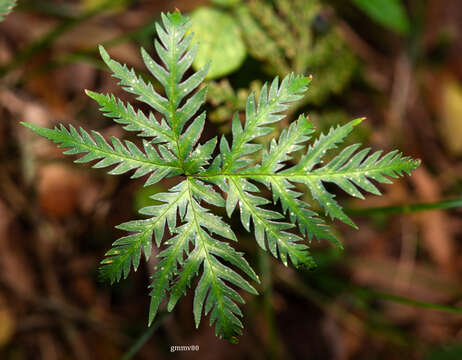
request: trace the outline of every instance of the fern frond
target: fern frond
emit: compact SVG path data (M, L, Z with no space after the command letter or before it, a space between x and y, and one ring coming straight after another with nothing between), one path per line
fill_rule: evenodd
M261 182L272 190L274 203L280 200L284 213L287 213L292 223L298 223L299 229L302 234L308 237L310 241L314 237L319 240L324 239L331 241L341 248L342 246L331 232L322 219L318 217L317 213L309 209L307 204L300 200L302 193L292 190L296 187L283 177L269 175L266 177L257 177L256 180ZM288 129L283 129L278 140L271 140L269 151L263 153L262 162L261 166L257 165L245 171L246 174L259 174L263 173L270 174L275 174L285 166L284 163L292 159L291 154L305 147L302 144L308 141L315 130L312 123L301 114L298 119L290 125Z
M137 75L134 69L130 68L126 65L111 59L104 47L100 46L99 48L101 56L104 61L114 74L112 75L120 80L119 85L121 85L124 90L137 96L137 100L146 103L157 111L163 114L168 111L168 100L164 97L156 92L152 84L144 81L142 77Z
M238 241L231 227L220 217L212 213L209 206L223 208L230 217L239 205L241 223L247 231L253 230L257 243L286 265L290 262L296 266L315 266L304 238L295 233L297 225L303 237L328 240L342 247L317 210L303 201L301 186L305 188L330 217L354 226L353 222L344 212L332 193L325 186L326 182L336 184L349 195L362 198L362 191L378 195L379 191L372 181L386 183L416 168L420 163L395 151L382 156L380 150L369 155L370 149L359 150L359 144L348 146L324 164L326 153L337 148L362 119L358 119L320 135L310 146L306 145L314 133L314 126L303 116L282 131L278 140L272 140L268 148L263 149L261 163L256 165L256 154L263 146L254 142L256 138L270 133L274 123L282 119L286 110L304 95L311 78L291 75L264 85L256 102L254 95L248 97L244 125L236 115L233 119L231 144L223 137L220 142L220 152L210 163L218 138L198 144L207 119L204 112L197 115L205 97L205 87L197 90L207 71L207 67L183 79L193 60L197 46L192 46L188 20L178 13L162 15L162 25L157 25L156 51L163 64L156 63L143 48L141 54L148 69L164 88L163 94L158 93L150 83L137 76L134 70L111 59L102 47L101 55L123 88L161 114L159 122L152 113L146 114L112 95L87 92L100 106L104 114L129 131L137 131L143 139L142 150L130 141L122 141L114 137L108 142L98 133L61 125L51 129L24 123L26 127L68 149L64 152L71 155L84 154L77 162L98 161L92 166L99 168L114 166L109 174L122 174L134 169L133 178L149 175L145 184L153 184L167 177L182 176L177 185L150 198L159 204L140 209L144 219L125 222L117 227L129 233L115 242L101 264L101 276L112 283L127 277L132 268L137 271L143 254L146 260L151 257L153 240L160 250L150 286L149 325L153 322L161 304L165 301L170 312L198 276L198 282L194 292L193 313L197 327L203 316L209 315L210 324L215 326L216 335L234 342L242 332L241 311L238 305L244 302L240 291L258 293L248 280L260 281L242 254L233 249L228 242ZM263 185L272 192L273 204L280 203L283 212L268 208L272 202L261 195Z
M243 129L237 116L233 118L233 140L230 148L228 143L224 137L221 140L220 147L223 165L222 166L222 173L231 173L240 169L248 165L250 161L238 160L244 156L251 154L259 150L262 146L249 143L254 139L272 132L272 127L265 126L279 121L284 117L281 113L288 109L288 104L299 100L302 96L311 80L302 76L297 76L290 74L282 80L280 86L277 76L268 90L268 83L264 84L260 93L258 105L253 94L249 96L246 107L246 120Z
M117 226L118 229L124 230L133 233L119 239L113 243L113 248L105 254L106 258L101 263L100 274L103 279L109 279L111 283L118 281L123 277L127 277L132 265L135 272L138 268L142 250L147 261L151 254L152 241L153 235L158 247L159 247L163 238L166 223L171 234L176 230L177 213L180 212L180 218L184 217L188 200L188 189L185 181L170 189L168 193L159 193L151 196L151 199L162 202L162 204L142 208L139 212L144 215L150 216L150 218L145 220L138 220L127 222Z
M201 89L185 101L184 105L180 107L180 103L203 82L208 70L208 65L183 81L184 74L191 65L197 50L197 44L188 49L193 35L184 36L190 25L188 20L177 13L170 16L162 15L163 27L156 23L156 28L160 41L155 40L155 47L164 67L152 59L146 51L142 49L143 60L152 74L163 86L168 99L166 109L161 110L177 139L177 152L183 160L192 148L186 147L182 149L182 142L179 138L187 121L191 119L205 101L206 87ZM194 133L196 137L189 143L195 143L202 131L205 114L202 114L194 121L203 125L193 128L199 131ZM188 138L189 134L183 137Z
M157 315L158 309L162 301L171 288L171 285L180 268L184 266L184 254L189 255L189 244L193 241L194 231L193 223L187 223L175 229L176 233L177 232L175 236L166 241L167 248L158 254L159 259L160 259L155 269L156 270L152 278L150 297L151 297L148 323L151 324Z
M216 323L215 330L217 336L226 338L232 341L241 333L242 324L238 317L243 315L235 302L243 303L242 296L224 282L228 282L249 292L256 294L256 290L240 275L221 261L224 261L236 267L257 282L258 278L241 254L237 252L225 243L213 238L213 234L232 240L236 240L235 236L230 227L220 218L212 214L198 203L197 197L202 197L205 184L195 180L187 180L188 185L188 208L185 219L186 224L177 229L178 235L168 241L169 247L158 255L162 258L157 267L161 269L153 277L151 296L150 321L153 320L161 300L167 290L171 290L167 309L172 310L202 266L202 276L196 288L194 299L194 315L197 327L204 311L206 316L210 311L210 324ZM216 204L220 203L219 195L215 194L205 200ZM190 252L188 246L190 240L195 248ZM178 265L183 266L180 271ZM173 281L176 275L177 279Z
M149 174L150 175L146 181L145 186L154 184L166 177L180 174L181 170L178 161L174 158L172 154L165 150L160 155L154 147L147 142L143 143L144 152L139 149L135 144L129 141L123 142L115 137L111 136L111 143L108 143L101 134L96 131L91 131L91 135L81 127L79 132L71 124L68 129L63 125L51 129L28 123L22 123L22 124L40 135L53 141L62 148L71 148L63 153L67 155L86 154L74 162L83 163L99 160L93 167L100 168L116 165L108 174L115 175L123 174L131 170L136 170L130 178L137 178Z
M312 196L332 219L337 219L356 228L354 223L345 213L333 194L325 188L324 183L329 182L334 183L352 196L363 198L359 189L378 195L379 191L368 179L384 183L391 183L388 177L395 178L416 168L420 163L393 151L379 160L381 152L377 152L366 158L369 149L365 149L353 155L360 145L353 145L346 148L326 165L320 167L327 152L336 148L363 119L356 119L344 125L331 128L327 134L321 134L307 150L296 165L283 169L285 163L292 160L291 153L302 149L314 130L311 124L302 116L287 129L283 131L278 142L272 140L269 150L264 151L261 165L245 168L250 162L235 158L235 165L231 164L232 173L220 170L219 161L215 161L208 170L201 175L205 179L219 186L227 195L226 208L230 217L239 202L241 214L241 221L246 229L250 230L250 218L254 222L256 241L265 250L265 234L270 252L287 264L287 253L294 265L303 264L311 267L313 263L305 245L299 243L302 239L286 231L292 225L277 221L283 218L282 214L262 208L269 201L256 195L261 190L247 180L254 180L264 184L272 191L274 203L280 200L284 213L288 214L293 224L297 223L301 232L309 238L326 239L341 247L340 243L315 211L306 203L300 199L302 194L294 189L293 183L300 183L306 185ZM232 134L241 135L239 131Z
M240 177L230 177L226 209L230 217L238 202L240 207L241 222L248 232L250 229L250 218L253 221L256 241L262 249L266 249L265 240L267 241L269 250L274 257L279 258L287 266L288 257L295 266L302 265L312 267L314 264L307 250L309 248L304 244L300 243L303 239L296 235L288 232L286 230L293 228L293 224L277 221L285 217L283 215L275 211L265 209L260 207L269 203L267 199L254 195L249 192L256 193L260 190L254 185Z
M153 138L153 143L169 143L174 141L175 139L169 126L164 120L160 125L151 112L147 117L141 110L136 111L130 103L126 105L118 98L111 94L105 95L87 90L86 94L97 102L101 106L100 110L105 113L104 115L113 119L117 123L124 125L123 130L140 132L139 136Z
M322 164L322 159L328 151L335 148L363 119L356 119L342 126L334 127L326 135L322 134L314 143L296 165L281 172L282 176L289 180L305 184L309 189L312 195L325 210L332 219L336 218L356 228L352 220L346 215L335 199L335 195L328 192L322 183L327 182L335 183L347 193L353 197L364 198L357 188L380 196L380 191L367 179L370 178L381 183L392 183L388 177L396 178L417 168L421 162L405 157L396 151L391 152L379 160L381 152L379 151L366 158L369 149L365 149L353 155L358 148L358 144L347 147L329 163L317 169L313 170L315 166Z
M332 127L328 133L329 134L322 134L308 149L306 153L294 167L284 172L287 173L300 171L309 172L321 161L322 157L326 155L327 151L334 149L349 135L355 126L361 123L365 119L356 119L342 126Z
M313 124L302 115L298 119L290 125L288 129L283 129L277 142L275 139L271 140L269 151L263 153L262 162L261 166L256 166L253 171L250 169L246 171L247 173L258 172L269 173L273 172L275 173L284 167L284 163L292 158L290 154L304 148L303 143L307 142L315 131Z
M302 193L298 192L294 190L295 186L286 179L276 176L271 176L269 181L273 194L273 198L275 203L280 200L284 213L288 214L292 223L297 223L301 233L311 241L313 237L319 240L325 239L331 242L340 248L344 248L342 245L328 227L323 219L314 211L309 208L308 204L301 200Z
M407 157L403 157L401 153L393 151L378 159L382 151L377 152L366 158L364 157L369 151L369 149L365 149L350 157L346 155L352 148L347 148L337 158L333 160L335 164L329 167L330 163L324 167L314 171L313 176L302 176L293 174L292 180L303 183L309 188L313 195L325 209L327 214L334 218L338 218L346 223L356 227L353 222L349 219L341 209L340 205L333 200L334 196L328 193L321 182L329 182L334 183L344 190L345 192L354 197L363 198L363 195L357 190L360 189L380 196L380 192L368 179L372 179L380 183L393 183L389 178L397 178L405 173L408 174L419 166L420 162Z
M180 103L201 84L208 70L208 66L195 73L188 78L183 80L186 70L190 67L196 51L197 45L188 50L193 35L185 36L188 26L188 22L183 16L174 14L170 16L162 14L163 27L156 23L156 30L161 42L155 39L155 47L164 66L158 64L143 48L141 52L144 62L152 74L162 85L165 91L165 96L157 93L151 83L146 83L141 77L137 76L134 70L112 59L103 47L100 47L101 56L112 71L114 76L120 79L120 85L128 92L136 95L138 100L148 104L163 115L168 126L162 126L163 130L167 130L168 138L163 140L169 140L168 146L182 164L192 147L184 146L180 139L185 123L193 117L205 100L206 88L200 89L193 95L180 107ZM188 131L183 135L183 139L188 139L192 136L190 143L195 144L202 130L205 116L204 112L196 119L194 129L199 130L194 133Z

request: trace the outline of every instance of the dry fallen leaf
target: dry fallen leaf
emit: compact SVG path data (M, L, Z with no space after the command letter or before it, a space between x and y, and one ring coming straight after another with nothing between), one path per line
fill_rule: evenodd
M444 144L453 155L462 155L462 85L453 78L448 78L443 83L441 87L440 127L440 129Z
M1 297L0 300L0 348L10 343L10 341L14 334L16 325L15 323L15 319L11 311L4 303Z
M63 218L71 215L77 210L79 203L79 197L81 189L86 185L87 176L76 170L61 164L53 163L41 167L39 171L38 192L40 205L44 213L51 218Z

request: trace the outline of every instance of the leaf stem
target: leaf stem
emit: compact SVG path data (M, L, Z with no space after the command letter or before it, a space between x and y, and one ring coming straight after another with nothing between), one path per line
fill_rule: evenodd
M276 359L280 358L280 343L274 311L273 302L272 282L271 260L267 252L260 248L258 252L260 269L262 278L262 284L263 292L262 292L264 307L264 312L267 325L269 329L269 335L267 340L268 348L269 348L267 354L269 359Z
M155 332L160 326L168 313L165 311L159 314L157 321L146 329L141 335L134 343L124 354L120 360L129 360L133 358L139 351L148 341L152 337Z
M355 215L380 215L401 214L405 214L425 211L440 210L455 208L462 208L462 198L458 199L448 200L437 202L410 204L398 206L393 206L379 207L358 209L356 208L346 208L345 211L350 214Z

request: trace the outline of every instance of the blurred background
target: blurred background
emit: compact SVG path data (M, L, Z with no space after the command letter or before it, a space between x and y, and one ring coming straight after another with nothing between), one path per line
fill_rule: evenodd
M9 359L225 359L425 359L462 359L462 215L462 2L458 0L212 0L21 0L0 25L0 359ZM60 122L139 141L99 113L97 105L84 94L84 89L115 94L125 100L133 99L122 92L103 65L96 48L103 43L113 58L134 68L156 85L142 64L139 45L153 52L154 23L162 12L177 8L193 17L195 38L203 44L194 65L199 68L208 58L214 61L209 75L207 108L210 121L204 138L229 133L232 114L243 111L249 91L258 92L265 81L294 72L314 75L308 97L298 103L266 142L303 111L321 130L363 115L368 118L348 141L388 151L397 148L423 162L412 176L380 188L385 194L357 201L336 193L361 230L334 223L346 250L340 251L324 242L311 244L318 269L298 272L259 252L253 239L233 216L231 221L240 241L237 245L261 276L260 296L245 295L244 334L236 346L216 338L205 320L196 331L193 321L191 292L182 300L171 315L163 313L151 329L146 328L149 300L147 287L154 263L142 263L138 271L112 287L98 281L97 266L113 241L124 234L113 226L138 217L137 210L150 203L149 196L176 183L175 177L148 188L140 188L144 181L106 175L104 171L72 163L57 147L20 126L20 120L51 127ZM170 353L170 346L199 345L201 351ZM141 103L135 106L148 111Z

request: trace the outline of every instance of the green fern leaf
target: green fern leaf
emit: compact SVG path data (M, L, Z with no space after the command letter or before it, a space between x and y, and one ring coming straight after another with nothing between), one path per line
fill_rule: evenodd
M122 276L126 278L130 270L132 264L135 271L138 267L142 249L147 260L151 256L152 237L154 236L157 246L159 247L163 238L165 226L167 223L170 232L176 231L177 211L184 217L187 204L187 188L184 181L173 188L167 193L159 193L151 196L151 199L162 202L162 204L143 208L139 211L141 214L151 216L149 219L132 221L121 224L117 228L134 233L120 239L113 243L113 248L106 253L107 258L102 261L101 273L102 279L108 279L112 282L119 281Z
M295 266L304 265L310 267L315 266L307 250L308 248L305 244L301 243L303 239L296 235L286 231L294 226L288 223L277 221L285 217L283 215L275 211L265 209L260 206L270 203L266 199L249 193L252 192L259 192L259 189L254 185L240 177L230 177L229 182L229 190L227 202L227 208L228 214L230 216L237 202L239 202L241 217L241 221L246 230L250 231L250 218L252 218L254 224L256 241L261 248L266 249L265 240L265 236L268 244L268 248L273 256L278 257L278 253L282 262L286 265L289 257Z
M22 123L22 124L40 135L49 139L56 143L61 147L71 148L64 153L70 155L86 153L87 154L74 162L84 163L100 159L101 160L92 166L96 168L102 168L119 164L108 173L114 175L123 174L131 170L137 169L131 178L137 178L147 174L151 174L145 183L146 186L154 184L168 176L178 175L181 170L178 161L167 151L162 152L163 156L159 155L156 149L147 142L143 142L144 152L139 149L135 144L129 141L123 142L115 137L111 137L111 145L106 141L101 134L95 131L91 131L92 137L88 132L81 128L79 133L71 124L68 129L63 125L50 129L28 123Z
M313 238L329 240L341 248L342 246L331 232L322 219L318 217L317 213L309 209L306 203L298 199L302 196L302 193L292 190L296 187L286 179L272 175L268 177L259 177L255 180L262 182L273 192L273 199L275 204L280 199L284 213L288 214L292 223L298 223L299 229L302 234L308 236L309 240ZM311 122L310 123L302 114L297 120L289 126L288 130L284 129L281 133L277 143L275 139L271 142L269 151L264 153L261 166L256 166L246 171L248 174L257 173L275 174L284 167L284 162L288 161L292 159L291 153L295 152L303 148L302 144L309 140L315 130Z
M151 112L148 117L140 110L136 111L131 104L125 105L121 100L110 94L104 95L87 90L86 94L97 102L101 106L100 110L105 112L105 116L113 118L115 122L125 125L122 129L129 131L133 131L140 132L139 136L153 138L153 143L169 143L174 141L175 139L170 128L164 120L160 125Z
M344 248L342 245L331 231L322 218L320 218L316 212L310 209L306 203L298 198L302 197L302 193L292 190L296 187L286 179L276 176L271 176L270 181L273 197L275 203L279 199L283 207L284 213L288 214L292 223L298 223L299 231L311 241L313 237L319 240L324 239L330 241L340 248Z
M254 94L249 95L246 107L246 121L243 129L237 116L233 118L233 140L231 148L223 136L220 145L221 155L223 159L222 173L230 173L236 171L249 164L249 160L238 160L246 155L254 153L260 149L261 145L249 143L254 139L272 132L272 127L265 126L279 121L284 117L281 113L288 109L288 104L295 102L301 98L303 93L306 92L310 79L302 76L297 76L290 74L282 80L280 85L277 77L274 79L268 91L268 84L264 84L261 90L258 104L256 104Z
M237 241L234 232L224 219L212 213L211 208L223 208L230 217L238 206L241 222L247 231L253 230L257 244L287 265L313 267L314 263L304 237L328 240L342 247L320 214L301 198L304 192L311 195L332 219L337 219L354 226L353 222L344 212L332 193L325 188L326 182L335 184L351 196L363 198L362 191L380 195L379 189L371 182L386 183L416 168L420 163L395 151L382 156L380 150L369 155L370 149L359 150L359 145L347 146L324 164L326 153L336 149L363 119L358 119L320 135L310 146L306 147L315 131L313 125L302 115L265 148L255 142L256 138L271 133L273 123L282 120L284 112L304 95L311 78L292 75L263 86L258 101L251 95L247 100L245 121L242 125L238 116L233 118L232 141L221 138L219 153L214 155L217 139L213 138L202 144L198 143L207 119L205 113L198 113L205 98L205 88L199 88L207 72L208 66L184 78L197 52L197 45L191 45L191 35L187 35L190 24L180 13L162 15L162 25L156 26L158 38L154 45L163 64L158 63L142 48L141 54L148 69L164 88L162 95L128 67L115 61L101 47L101 55L122 87L162 115L159 121L153 113L146 114L112 95L87 92L100 106L103 113L128 131L136 131L143 139L142 150L133 143L112 137L109 143L98 133L61 125L51 129L25 123L26 127L68 149L64 152L71 155L84 154L77 162L97 161L93 166L99 168L114 166L109 174L122 174L133 170L132 178L148 175L146 184L153 184L167 177L181 176L177 184L167 191L150 197L158 203L139 210L145 218L126 222L117 227L128 234L115 241L101 264L101 276L112 283L127 277L131 269L137 270L143 255L147 261L151 257L153 240L159 249L150 287L149 325L153 322L163 302L171 312L197 276L198 282L194 292L193 313L196 327L207 314L217 336L235 342L243 330L241 305L244 301L240 291L258 293L248 280L260 281L242 254L228 244ZM280 203L283 212L276 211L262 194L263 186L271 191L273 203ZM300 231L303 236L296 235L296 226ZM261 149L261 163L257 160Z
M236 252L228 245L212 237L213 234L236 241L235 236L230 227L219 218L200 205L196 197L203 197L203 191L207 189L206 185L197 180L187 180L188 194L188 210L185 217L186 225L179 227L177 231L178 235L168 241L169 247L159 255L162 259L159 264L160 269L153 278L151 295L150 322L153 320L165 291L170 288L170 296L168 304L169 312L173 309L180 298L185 292L192 279L198 272L202 265L203 270L201 278L195 292L194 305L194 315L197 327L199 325L203 310L207 315L210 311L210 324L216 323L216 335L232 340L241 333L242 324L236 315L243 316L235 302L243 302L242 297L233 289L227 285L225 281L254 294L258 293L245 279L222 261L233 265L256 281L259 279L240 253ZM204 200L217 204L220 203L219 194L214 194ZM194 249L189 253L188 249L189 240L193 242ZM179 276L173 286L169 284L175 275ZM182 270L178 271L178 264L183 265ZM188 256L183 259L184 252Z

